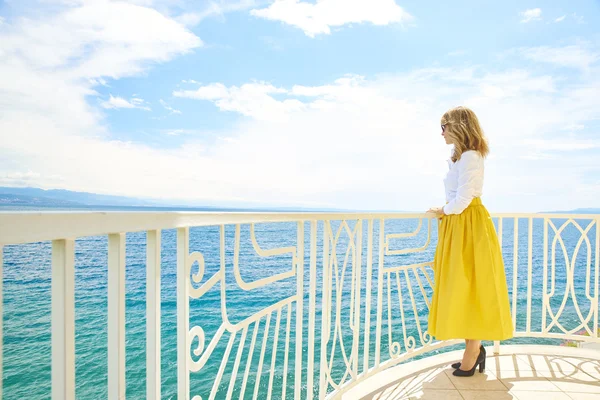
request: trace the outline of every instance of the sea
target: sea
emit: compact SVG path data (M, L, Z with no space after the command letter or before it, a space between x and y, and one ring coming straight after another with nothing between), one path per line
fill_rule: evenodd
M3 399L51 399L51 242L4 245L4 300ZM107 399L107 236L77 238L75 243L76 399ZM593 280L597 244L595 226L583 233L592 219L574 220L552 219L549 234L548 257L555 260L554 295L549 302L555 313L563 307L558 320L567 330L579 327L582 317L587 318L593 306L587 294L599 296ZM319 221L317 240L317 302L315 310L309 310L310 254L310 223L304 223L304 328L307 332L309 314L314 312L318 329L322 322L323 232L326 227L338 238L333 265L335 290L331 321L341 318L340 330L330 334L349 351L354 333L350 323L353 261L347 250L356 242L356 221L334 221L327 225ZM543 268L543 219L533 219L531 262L532 275L528 275L530 255L528 247L529 225L527 218L517 222L519 232L514 241L514 218L503 218L502 247L510 299L516 286L517 330L524 331L528 325L527 292L531 286L532 307L529 322L533 330L540 330L542 316ZM146 399L146 269L146 232L126 233L126 395L128 399ZM276 361L271 398L292 398L294 389L295 323L291 324L289 368L285 377L283 371L286 318L294 322L297 310L290 307L274 313L249 327L246 343L241 345L246 353L254 328L258 331L252 368L256 368L264 337L269 344L260 374L250 373L244 398L267 398L272 354ZM430 288L419 289L416 275L392 272L383 275L382 359L390 359L396 340L402 353L411 345L402 340L403 328L420 343L418 323L425 329L427 317L424 295L430 295ZM176 230L162 230L161 269L161 389L163 399L177 399ZM244 291L237 287L233 273L237 227L230 225L224 227L229 318L234 324L296 292L296 278L287 279L254 291ZM292 259L289 254L271 257L258 257L252 246L249 224L241 224L239 236L239 262L242 278L249 282L291 270ZM218 285L201 298L190 300L190 326L202 326L209 340L222 323L220 289ZM193 227L190 231L190 250L202 252L207 265L201 285L220 269L220 227ZM224 336L202 370L190 374L191 395L209 399L230 336ZM297 223L271 223L256 225L256 239L263 250L297 245ZM423 252L384 256L384 266L390 268L433 260L437 229L433 221L431 243ZM373 278L371 290L371 327L376 322L377 278L380 220L373 222ZM391 250L424 246L427 240L427 220L415 237L391 238L388 244ZM240 342L238 334L225 367L222 381L217 382L216 399L225 398L232 375L233 362ZM410 233L420 227L417 219L398 219L384 222L385 233ZM347 363L339 349L332 352L332 379L344 379ZM360 277L365 288L368 251L367 221L363 221ZM318 389L320 331L316 330L315 387L307 388L305 361L302 379L302 392ZM163 208L103 207L103 211L179 211ZM234 385L233 398L241 398L240 388L244 373L244 356ZM555 340L518 338L506 343L537 343L566 344ZM0 212L34 211L27 207L1 207ZM576 290L572 294L566 283L569 273L573 274ZM375 332L372 328L369 361L374 360ZM362 301L359 327L364 327L365 302ZM415 306L411 305L408 289L409 284L414 290ZM561 233L562 245L552 227L559 228L567 223ZM276 324L279 328L277 346L273 346ZM308 341L306 331L302 345L305 353ZM363 370L362 360L365 348L361 350L359 371ZM405 325L401 324L400 308L404 311ZM271 327L268 333L263 330L268 319ZM98 211L97 206L76 211ZM335 300L339 293L341 307L336 307ZM53 208L42 211L73 211ZM574 249L582 242L577 256ZM550 273L546 281L551 288ZM255 388L258 376L263 378Z

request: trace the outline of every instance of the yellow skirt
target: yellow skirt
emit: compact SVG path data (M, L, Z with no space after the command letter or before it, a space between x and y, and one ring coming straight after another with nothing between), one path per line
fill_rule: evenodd
M475 198L461 214L443 216L439 225L437 246L434 261L434 289L429 317L428 332L438 340L459 339L488 340L505 340L514 336L503 259L494 225L489 213L482 203L480 198Z

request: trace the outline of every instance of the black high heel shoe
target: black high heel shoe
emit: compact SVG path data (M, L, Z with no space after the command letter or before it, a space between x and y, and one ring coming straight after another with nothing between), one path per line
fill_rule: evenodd
M459 369L461 365L461 362L457 362L452 364L451 363L451 367L455 369ZM484 354L486 353L485 349L482 344L480 347L480 353L482 350Z
M468 377L473 376L478 366L480 371L478 372L483 373L485 369L486 356L485 349L481 347L479 355L472 369L467 371L459 369L456 369L453 373L454 376L464 377Z

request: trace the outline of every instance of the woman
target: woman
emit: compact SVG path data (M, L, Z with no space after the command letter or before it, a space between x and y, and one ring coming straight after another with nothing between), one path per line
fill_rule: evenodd
M466 346L461 363L451 365L456 369L453 374L457 376L472 376L479 365L479 372L484 371L486 354L480 340L505 340L512 337L513 331L502 253L491 217L481 201L484 173L484 159L489 152L488 144L474 112L466 107L456 107L445 113L441 120L442 135L447 143L454 145L452 157L449 161L449 170L444 181L447 204L440 208L432 208L427 212L434 212L441 220L438 231L438 242L434 259L434 289L429 318L429 333L438 340L465 339Z

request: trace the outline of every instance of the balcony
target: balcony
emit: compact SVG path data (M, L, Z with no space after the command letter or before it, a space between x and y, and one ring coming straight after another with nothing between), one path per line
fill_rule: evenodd
M441 398L529 398L532 391L545 398L591 398L600 395L600 346L598 308L600 265L600 215L525 214L497 214L493 216L503 251L516 338L502 343L483 343L489 348L487 373L458 381L448 375L447 364L459 358L460 341L436 341L427 333L427 316L433 281L432 263L437 234L437 221L424 214L364 213L150 213L88 212L84 213L0 213L0 233L6 289L17 267L46 258L51 284L46 299L51 316L51 334L44 356L52 366L46 385L53 399L97 398L266 399ZM81 299L97 298L105 295L105 314L91 323L76 324L88 304ZM20 391L37 390L18 380L19 372L4 359L5 379L10 371L11 387L4 386L5 397ZM27 306L10 301L4 308L4 332L10 332L15 308ZM130 365L142 363L145 374L132 375ZM4 351L16 354L24 349L6 342ZM95 370L91 377L82 371Z
M578 399L583 400L600 398L600 352L570 347L507 345L502 347L501 354L493 355L490 347L485 372L466 379L452 376L449 364L462 357L462 351L454 351L393 367L365 380L343 395L343 399L406 400L411 399L454 400L501 400L508 399L527 400L544 399L569 400Z

